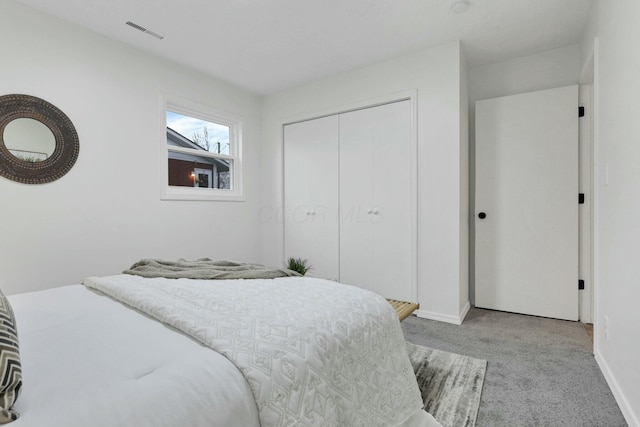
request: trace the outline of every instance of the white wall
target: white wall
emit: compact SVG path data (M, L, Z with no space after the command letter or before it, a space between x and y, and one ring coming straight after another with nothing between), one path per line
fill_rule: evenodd
M596 44L594 91L596 121L595 134L595 195L597 199L595 208L596 258L595 355L630 426L640 426L640 370L637 365L640 355L639 325L640 277L638 259L640 236L640 223L637 216L640 211L640 106L637 101L640 90L640 54L636 45L640 37L640 2L634 0L598 1L594 5L591 22L585 33L583 49L584 59L594 50L594 35L599 40ZM608 317L608 337L604 332Z
M44 185L23 185L0 177L0 287L8 294L76 283L86 276L118 273L140 258L149 257L171 258L207 256L257 262L260 257L258 216L260 200L260 148L261 98L253 94L141 52L35 11L12 0L3 0L0 4L0 43L2 50L0 73L0 94L23 93L43 98L60 108L73 122L80 137L80 156L74 168L60 180ZM188 202L160 200L161 113L159 100L162 93L170 93L244 118L245 180L246 202Z
M282 195L283 182L282 166L282 124L297 119L309 118L340 111L357 104L365 105L370 101L383 96L416 89L418 102L418 296L421 306L420 315L452 322L460 322L460 306L468 302L466 263L461 257L461 247L466 239L462 226L461 202L467 198L465 183L460 182L467 172L461 170L462 148L467 143L462 133L460 102L461 60L460 47L458 42L369 66L266 97L264 107L263 146L263 168L264 204L261 216L264 231L263 262L270 264L281 264L283 260Z
M581 45L572 45L532 55L492 64L474 67L470 68L470 102L475 105L475 101L492 98L565 86L576 84L581 65Z
M581 67L581 45L573 45L528 56L492 64L474 67L469 70L469 153L470 198L469 202L470 210L470 230L469 289L471 302L475 303L475 283L474 279L475 261L474 251L475 241L474 237L475 233L475 102L481 100L577 84L579 79Z

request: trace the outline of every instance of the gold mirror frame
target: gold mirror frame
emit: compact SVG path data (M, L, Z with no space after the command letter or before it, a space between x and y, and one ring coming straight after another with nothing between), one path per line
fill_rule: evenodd
M70 119L59 109L47 101L30 95L12 94L0 96L0 175L11 180L26 184L41 184L54 181L65 175L73 166L78 158L79 150L79 141L77 133ZM39 121L49 128L55 137L55 151L46 159L39 162L29 162L16 157L9 151L3 139L5 127L14 120L21 118L29 118Z

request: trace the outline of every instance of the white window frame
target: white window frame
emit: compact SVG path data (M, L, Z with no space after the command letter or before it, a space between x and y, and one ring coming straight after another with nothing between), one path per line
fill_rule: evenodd
M161 133L160 154L161 164L160 171L161 193L161 200L188 200L211 201L244 201L242 177L242 139L243 121L240 117L200 104L173 97L162 97L161 102ZM227 126L229 127L229 154L205 153L187 148L171 146L167 145L166 126L166 111L170 111L203 120ZM231 189L170 186L168 179L168 151L178 152L231 161Z

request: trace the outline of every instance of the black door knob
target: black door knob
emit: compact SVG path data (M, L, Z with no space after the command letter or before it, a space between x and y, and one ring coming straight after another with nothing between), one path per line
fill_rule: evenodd
M486 214L485 212L480 212L478 215L479 218L481 219L485 219L487 215Z

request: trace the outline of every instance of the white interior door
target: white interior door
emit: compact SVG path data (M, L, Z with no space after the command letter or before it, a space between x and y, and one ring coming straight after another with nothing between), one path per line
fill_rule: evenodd
M339 279L339 250L338 195L338 116L331 116L284 126L284 155L285 259L292 257L307 259L313 268L308 272L310 276L335 280Z
M340 115L340 216L341 220L340 239L340 280L345 283L363 287L386 297L406 301L413 301L416 297L412 281L411 216L411 110L410 101L402 101L351 112Z
M486 308L570 320L578 320L578 85L476 102L476 159L475 266L476 306Z

